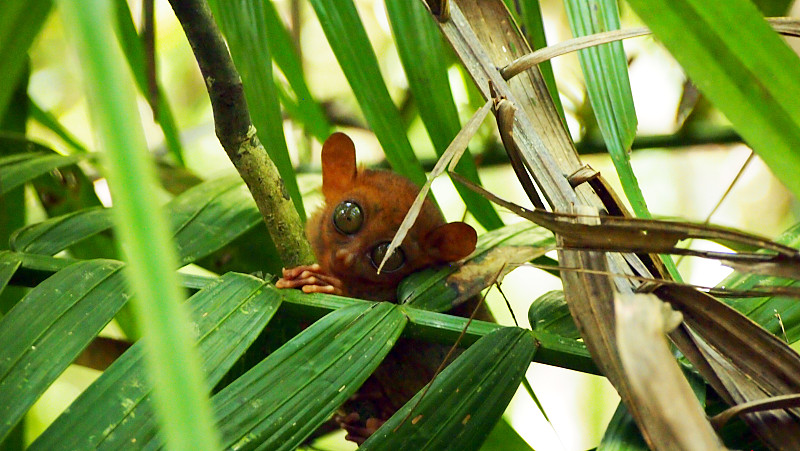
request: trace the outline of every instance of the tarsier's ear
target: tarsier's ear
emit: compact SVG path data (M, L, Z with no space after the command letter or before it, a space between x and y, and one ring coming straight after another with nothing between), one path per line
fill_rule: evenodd
M477 239L477 233L471 226L463 222L452 222L438 227L429 232L425 238L425 244L430 255L441 262L450 262L459 260L469 255L475 250Z
M356 164L354 143L346 134L337 132L328 137L323 145L321 158L322 162L323 184L322 188L323 194L326 198L336 195L348 189L352 184L356 176Z

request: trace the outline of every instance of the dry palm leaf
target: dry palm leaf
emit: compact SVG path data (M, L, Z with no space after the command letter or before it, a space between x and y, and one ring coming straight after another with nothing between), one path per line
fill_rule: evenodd
M497 69L531 52L501 0L426 1L440 22L439 26L485 97L490 97L490 87L513 108L504 139L508 151L516 152L548 204L556 213L539 210L531 212L506 203L508 208L555 232L559 240L559 261L562 266L611 273L650 275L650 266L642 263L644 253L688 252L675 247L678 241L692 237L716 240L732 239L767 251L763 254L702 255L726 260L753 270L797 274L800 260L797 251L760 238L723 229L671 222L633 220L622 217L598 216L598 210L618 214L624 209L613 195L602 200L591 187L565 175L579 173L583 167L557 114L538 69L534 67L506 81ZM656 294L678 306L691 326L683 325L670 335L711 385L722 392L727 402L734 404L797 392L796 376L787 378L789 372L796 371L797 357L785 344L768 338L768 334L737 313L724 312L721 319L707 312L717 312L719 301L692 288L658 288ZM588 272L564 271L562 276L567 303L588 348L601 371L617 389L641 430L650 447L657 449L720 447L718 440L708 436L710 428L705 419L694 431L704 438L700 443L670 443L670 430L675 431L674 417L657 414L662 401L646 399L647 386L641 387L620 359L620 339L626 347L636 340L629 335L617 336L615 301L630 299L632 287L638 284L627 277L609 277ZM797 441L799 424L791 411L746 412L743 417L767 444L780 448L781 439L793 449L800 449ZM663 333L653 329L655 322L640 333L641 349L664 349ZM699 406L689 391L680 389L671 392L682 411L697 413ZM659 358L657 363L675 374L676 362ZM696 310L688 305L696 296L705 296ZM671 387L678 387L682 383L671 376ZM742 347L749 337L753 340L743 351L734 346ZM773 353L773 356L755 355L759 352ZM774 363L776 368L759 368ZM740 327L738 331L725 330Z
M723 445L709 423L692 390L673 357L665 333L675 328L682 320L681 315L652 295L642 294L618 295L614 301L616 316L616 328L620 358L638 403L649 415L660 418L662 427L655 430L658 435L653 438L659 443L670 443L683 449L724 449Z
M580 215L551 212L539 209L530 210L504 200L464 179L457 174L451 173L452 177L501 206L559 235L564 248L642 253L665 253L694 256L715 259L739 271L790 278L800 279L800 254L798 250L755 235L711 225L613 216L586 216L596 218L594 223L574 222ZM676 247L677 243L687 239L703 239L720 242L730 242L767 251L769 253L727 253L695 250Z

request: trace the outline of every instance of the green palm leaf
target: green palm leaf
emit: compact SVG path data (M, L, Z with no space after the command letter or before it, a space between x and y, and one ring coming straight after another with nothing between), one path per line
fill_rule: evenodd
M33 179L54 169L72 164L84 158L85 157L80 155L66 156L50 153L35 152L31 153L15 154L10 156L0 157L0 194L4 194L17 187Z
M121 271L123 265L118 262L97 260L73 264L58 272L39 285L23 298L9 313L0 320L0 420L0 441L4 438L45 390L77 356L111 319L131 295L124 288L124 278Z
M212 398L222 434L224 446L236 449L294 449L321 424L363 383L393 346L407 322L396 304L378 304L356 305L335 311L305 330Z
M478 449L498 420L517 388L537 349L537 343L529 331L516 328L503 328L481 339L450 365L432 382L429 390L420 392L393 416L362 445L362 449L424 450L465 450Z
M796 197L800 197L800 179L797 175L797 169L800 165L800 106L796 100L800 95L800 59L770 27L753 4L745 0L733 0L722 3L699 0L631 0L629 4L682 66L698 88L731 122L736 130Z
M152 384L148 379L143 353L144 349L140 341L122 356L59 417L32 445L30 449L115 449L133 446L141 447L155 439L158 430L152 407ZM251 344L276 312L281 299L274 288L265 287L262 281L250 276L230 273L223 276L187 300L191 308L198 349L203 361L203 368L210 386L217 383Z
M425 182L425 175L413 151L404 130L399 112L392 101L379 70L377 59L352 0L310 0L330 45L362 109L364 116L380 142L387 159L395 171L407 177L421 187Z

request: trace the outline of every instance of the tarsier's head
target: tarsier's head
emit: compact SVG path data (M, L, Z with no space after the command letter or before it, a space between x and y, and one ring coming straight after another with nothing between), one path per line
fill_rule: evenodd
M402 176L386 171L359 169L356 164L355 148L351 139L345 134L337 133L329 137L323 145L322 158L324 208L313 216L308 225L307 232L320 265L327 272L343 280L347 295L376 300L394 300L396 287L401 280L412 272L432 265L460 260L470 254L475 248L477 236L474 228L462 222L446 223L438 209L430 200L426 200L416 222L400 246L388 260L379 275L377 269L385 254L389 244L420 189Z

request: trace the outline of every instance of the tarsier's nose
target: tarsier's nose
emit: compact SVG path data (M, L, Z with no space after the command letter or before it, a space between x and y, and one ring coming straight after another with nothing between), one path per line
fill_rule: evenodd
M339 248L341 249L336 250L334 255L334 259L337 263L337 264L347 268L352 268L355 262L356 254L348 249L344 248Z

